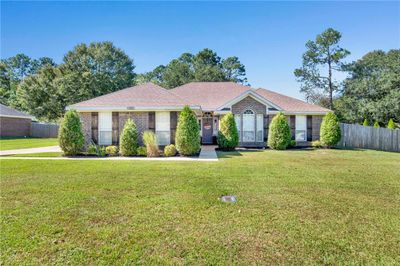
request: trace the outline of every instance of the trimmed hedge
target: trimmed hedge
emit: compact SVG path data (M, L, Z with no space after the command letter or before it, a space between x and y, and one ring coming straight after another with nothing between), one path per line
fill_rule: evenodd
M164 156L168 157L172 157L176 155L177 153L177 149L176 151L175 145L171 144L164 147Z
M239 137L234 117L232 113L227 113L229 114L224 115L220 121L220 128L218 132L217 142L219 147L220 148L224 150L233 150L239 143Z
M199 134L200 130L197 119L195 115L189 106L185 106L179 116L175 139L176 147L180 154L187 156L194 155L200 151L200 136Z
M136 126L133 120L132 119L128 119L125 124L122 132L120 136L120 152L122 156L132 156L137 154L138 142L138 134Z
M320 133L320 139L323 145L325 145L329 148L334 146L340 141L341 137L341 132L338 118L337 117L334 113L331 112L324 116L324 117L321 124Z
M65 155L69 156L71 155L75 155L82 151L84 147L85 141L84 135L82 131L82 127L79 115L76 110L70 110L65 113L63 121L61 123L58 136L59 144L61 148Z
M369 126L368 120L366 119L364 119L363 126Z
M275 116L272 120L270 126L268 136L268 146L272 149L283 150L287 148L290 144L291 140L291 134L289 125L286 118L283 113L280 112L280 113Z
M376 121L375 120L373 127L375 128L379 128L380 127L378 122Z

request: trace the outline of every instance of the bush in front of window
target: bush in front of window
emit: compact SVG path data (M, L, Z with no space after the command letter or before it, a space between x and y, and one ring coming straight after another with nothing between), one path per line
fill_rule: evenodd
M311 142L312 147L317 148L322 148L323 146L321 142L322 141L316 140Z
M79 115L76 110L70 110L65 113L63 121L62 121L59 129L58 138L59 144L64 154L68 156L77 154L83 150L85 141L83 132L82 131L82 127Z
M155 157L159 156L159 150L157 137L155 133L151 131L145 131L143 134L143 142L146 147L147 155L147 157Z
M97 153L97 146L93 144L90 144L87 148L86 152L88 153L86 154L92 155L96 155Z
M232 113L231 113L224 115L220 121L220 128L218 132L217 142L220 149L227 150L234 150L237 146L239 142L239 137L237 128L234 117Z
M268 145L271 149L282 150L286 149L290 144L291 142L291 134L289 125L283 113L279 113L273 118L271 123L270 125L268 137Z
M106 154L111 156L115 156L118 155L118 147L113 145L109 146L107 146L106 149Z
M195 115L191 109L187 106L185 106L179 116L175 139L176 147L180 154L186 156L194 155L200 151L200 134L199 136L200 129Z
M340 141L341 137L341 132L338 118L337 117L333 112L329 112L331 113L326 114L323 119L321 124L320 131L320 137L321 143L329 148L333 147L334 146Z
M172 157L176 155L177 153L177 149L176 151L175 145L171 144L166 146L165 145L164 151L164 155L167 157Z
M142 146L141 146L139 147L138 147L137 151L137 155L140 156L147 156L147 151L146 147Z
M120 152L122 156L132 156L137 154L138 142L138 134L136 126L132 119L128 119L125 124L122 132L120 136Z

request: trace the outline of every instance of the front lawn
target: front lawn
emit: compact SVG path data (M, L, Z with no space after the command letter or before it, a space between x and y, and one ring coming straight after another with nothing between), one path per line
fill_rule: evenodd
M0 150L9 150L18 149L33 148L50 146L54 146L58 145L58 141L57 138L0 138Z
M397 264L400 260L400 154L371 151L329 150L267 151L220 153L220 162L98 161L1 160L1 261L5 264L175 264L294 264ZM237 204L222 203L217 199L222 195L237 195Z

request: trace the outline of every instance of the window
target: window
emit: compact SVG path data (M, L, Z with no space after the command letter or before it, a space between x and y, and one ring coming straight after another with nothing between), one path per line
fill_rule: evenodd
M254 142L255 140L255 117L254 112L250 110L246 110L243 114L243 142Z
M99 112L98 120L99 122L98 131L99 129L99 145L110 145L112 142L112 113L110 112Z
M256 139L257 142L263 142L264 138L263 137L263 114L257 114L256 119L257 117L256 124L257 128Z
M235 116L234 114L235 122L237 129L238 130L239 142L241 142L241 115L239 114L235 114Z
M156 133L158 141L158 144L163 146L166 145L170 144L170 112L156 112L156 126L155 124L156 129Z
M306 137L307 117L302 115L296 115L295 130L295 140L298 141L306 141Z

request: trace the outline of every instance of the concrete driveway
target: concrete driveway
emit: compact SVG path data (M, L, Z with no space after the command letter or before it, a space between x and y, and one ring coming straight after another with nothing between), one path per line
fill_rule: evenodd
M0 151L0 156L8 155L23 154L37 153L50 152L61 152L61 150L59 146L49 146L45 147L31 148L24 149L20 149L10 150Z

